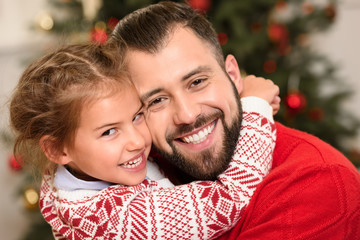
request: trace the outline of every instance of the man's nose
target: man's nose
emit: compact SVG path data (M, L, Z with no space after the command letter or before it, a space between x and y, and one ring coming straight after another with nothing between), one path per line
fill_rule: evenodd
M188 99L185 99L177 100L174 107L174 115L173 119L175 124L178 125L186 124L190 124L194 123L197 118L200 114L201 110L199 105L187 98Z

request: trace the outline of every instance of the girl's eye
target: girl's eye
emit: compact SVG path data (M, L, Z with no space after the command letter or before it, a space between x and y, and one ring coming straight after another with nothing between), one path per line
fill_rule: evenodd
M145 113L141 112L139 113L134 117L133 122L140 120L143 118L144 114Z
M113 128L107 130L101 135L103 136L107 136L111 135L115 133L115 129Z

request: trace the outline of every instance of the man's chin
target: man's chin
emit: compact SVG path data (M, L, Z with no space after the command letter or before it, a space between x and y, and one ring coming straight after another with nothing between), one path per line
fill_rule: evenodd
M197 179L206 180L212 180L214 179L227 168L231 158L227 158L227 159L216 156L212 153L216 152L212 150L203 151L199 153L189 154L185 155L173 148L173 153L171 154L160 151L160 154L163 156L174 165L182 171Z

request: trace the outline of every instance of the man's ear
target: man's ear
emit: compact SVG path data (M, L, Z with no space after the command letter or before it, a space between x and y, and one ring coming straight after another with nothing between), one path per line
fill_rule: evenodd
M228 55L225 60L225 69L228 75L235 85L239 94L242 92L243 88L243 84L239 67L235 58L233 55Z
M47 158L49 160L58 164L64 165L72 161L69 155L65 150L66 149L61 149L58 147L59 145L58 141L53 137L49 135L45 135L40 138L39 144L41 149Z

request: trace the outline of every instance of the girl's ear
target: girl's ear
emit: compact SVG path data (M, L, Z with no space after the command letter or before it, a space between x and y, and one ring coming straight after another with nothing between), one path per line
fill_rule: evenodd
M240 70L238 66L237 62L234 56L232 55L228 55L225 60L225 69L228 75L235 85L239 94L242 92L243 88L243 82L241 76Z
M71 160L70 156L63 150L65 149L59 149L58 146L58 141L53 137L49 135L45 135L40 138L39 144L41 149L47 158L49 160L55 163L63 165L67 164L72 161Z

